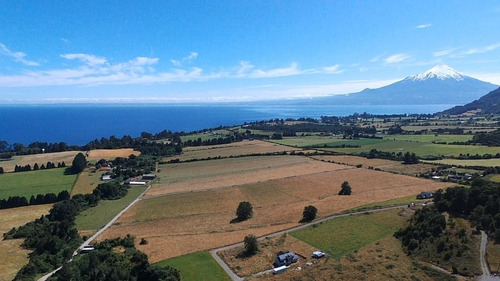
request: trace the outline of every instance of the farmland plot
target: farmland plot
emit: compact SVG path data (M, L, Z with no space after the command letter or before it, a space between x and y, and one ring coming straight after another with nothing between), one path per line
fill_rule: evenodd
M251 234L262 236L299 225L303 209L306 205L313 205L318 208L318 218L323 217L362 205L417 194L424 190L432 190L448 186L448 184L404 176L318 161L299 156L278 156L274 157L253 157L237 159L242 163L234 163L235 159L224 159L212 161L184 163L169 171L162 167L162 171L174 179L170 184L164 184L164 175L160 180L163 185L153 187L147 197L136 204L117 221L114 225L98 238L99 240L128 234L135 235L138 239L145 238L149 243L137 247L148 254L152 262L225 245L241 242L246 235ZM235 218L236 208L241 201L249 201L254 207L254 214L251 219L238 223L231 223ZM354 193L350 196L341 196L337 195L343 181L349 181ZM246 170L252 171L244 175Z
M190 147L184 148L182 155L169 157L165 159L167 161L175 159L182 161L197 159L217 158L220 157L225 158L225 157L255 154L262 154L280 152L286 152L295 151L301 149L292 148L274 143L257 140L245 141L222 145Z

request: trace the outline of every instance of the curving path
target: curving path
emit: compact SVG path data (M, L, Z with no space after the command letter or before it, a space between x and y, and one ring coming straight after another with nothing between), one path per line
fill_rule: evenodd
M349 213L335 215L329 216L319 220L312 222L300 225L292 228L269 234L258 238L259 241L264 239L268 237L273 237L281 235L285 233L302 229L313 225L333 219L338 218L344 217L352 215L356 215L368 213L372 213L382 211L402 208L406 208L408 205L397 205L399 206L386 207L384 208L368 210ZM243 246L243 242L240 243L229 245L219 248L211 250L210 252L212 256L217 262L226 272L230 278L234 281L241 281L245 279L244 277L240 277L235 274L223 260L219 257L217 253L223 251L237 247Z
M482 275L478 277L477 281L500 281L499 277L493 276L491 274L486 259L486 250L487 246L488 238L487 234L483 231L481 231L481 235L480 256L480 262L483 273Z
M116 220L120 217L136 203L141 200L142 200L143 195L151 188L151 183L145 190L144 192L140 194L137 198L128 205L121 211L103 227L99 230L93 235L89 238L73 253L73 257L74 257L78 254L78 250L84 247L84 246L88 246L90 243L111 226L115 223ZM53 271L45 275L36 281L45 281L61 268L61 266ZM71 258L68 262L72 262Z

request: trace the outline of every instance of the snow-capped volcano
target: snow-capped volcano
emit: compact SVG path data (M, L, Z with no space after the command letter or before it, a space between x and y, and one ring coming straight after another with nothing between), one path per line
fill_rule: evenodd
M447 65L440 64L420 74L414 75L389 85L375 89L366 89L360 92L347 95L348 96L334 96L327 98L332 102L336 104L382 104L380 105L401 104L409 105L418 104L450 104L459 105L468 103L477 99L498 87L498 86L462 74Z
M441 80L450 79L454 79L458 81L464 80L465 76L461 74L452 68L447 65L443 64L440 64L423 73L408 77L407 79L415 81L422 81L434 78Z

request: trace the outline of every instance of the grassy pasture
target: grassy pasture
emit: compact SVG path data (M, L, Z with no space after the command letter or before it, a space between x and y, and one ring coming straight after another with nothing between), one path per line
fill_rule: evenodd
M458 156L461 154L468 154L473 155L477 154L481 155L488 154L495 154L500 152L500 147L475 146L465 145L449 145L425 143L413 141L408 141L389 140L385 141L364 145L359 148L322 148L323 150L349 154L356 154L362 152L369 152L372 148L381 151L400 153L411 152L416 154L419 156L435 155L452 156Z
M174 258L155 263L156 265L164 267L167 266L171 266L179 270L183 281L197 281L201 280L206 281L230 281L231 279L219 265L211 256L209 252L205 251L202 251Z
M424 135L406 135L388 136L384 139L394 140L405 141L413 141L429 143L436 142L444 142L448 143L453 142L466 142L472 139L473 135L450 135L442 134L438 135L430 134Z
M126 196L120 199L116 200L101 200L97 206L86 210L82 212L78 215L76 219L76 223L77 229L81 231L85 231L86 234L90 232L95 231L99 229L105 225L115 216L123 209L138 197L146 188L146 187L141 186L130 187Z
M0 242L0 267L0 281L9 281L13 279L22 266L28 263L28 254L32 251L23 249L20 246L23 241L22 239L6 240L1 239ZM47 213L52 206L50 203L45 205L28 206L26 207L0 210L0 233L5 233L13 227L17 227L25 224Z
M88 161L97 161L101 159L105 159L109 160L114 159L117 157L122 157L127 158L132 154L137 156L141 153L130 148L124 148L122 149L101 149L91 150L90 153L88 157Z
M374 213L337 218L320 224L320 225L310 227L290 233L292 236L328 253L335 258L339 258L347 254L392 235L401 227L403 227L408 217L396 215L402 210L398 210L383 211Z
M54 168L56 169L41 170L25 172L11 173L7 173L0 175L0 179L2 183L0 186L0 199L6 199L11 196L24 196L29 200L32 195L52 193L57 194L64 190L71 191L78 175L64 175L65 169L63 168Z
M500 159L496 158L497 159L484 159L472 160L466 159L462 160L458 159L447 159L432 161L427 161L430 163L443 164L457 166L476 166L491 167L500 166Z
M489 175L488 178L490 181L496 182L500 182L500 175L496 174L494 175Z
M200 169L202 162L183 163L177 171L167 172L174 178L176 174L182 175L177 180L158 189L156 184L146 198L135 205L119 219L117 223L100 236L98 240L119 236L126 232L149 241L148 245L138 245L139 249L147 254L153 262L242 241L244 237L250 233L261 236L298 225L301 218L304 206L313 205L318 208L318 218L323 217L367 204L419 194L422 190L443 188L450 185L416 178L312 160L310 157L287 156L291 159L307 159L307 162L285 166L267 165L274 157L256 157L260 161L251 161L255 157L244 158L249 166L239 166L254 172L245 176L239 174L219 176L220 169L238 170L235 159L226 159L206 161L204 166L212 170L213 175ZM230 223L235 217L236 209L240 201L250 201L254 207L254 215L250 220L239 223ZM346 197L337 195L344 180L348 180L353 189L353 195ZM282 156L274 156L282 162L286 159ZM197 179L196 174L204 175ZM163 176L159 182L164 183Z
M492 241L489 241L487 245L487 257L488 263L492 272L496 272L499 273L500 271L500 244L496 244Z

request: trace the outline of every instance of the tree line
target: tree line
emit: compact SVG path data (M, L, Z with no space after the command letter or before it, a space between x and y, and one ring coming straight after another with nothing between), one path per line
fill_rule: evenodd
M57 194L52 193L42 194L35 195L37 196L32 195L29 200L23 196L11 196L7 199L0 200L0 209L14 208L32 205L51 204L57 202L69 199L70 195L68 191L64 190Z

